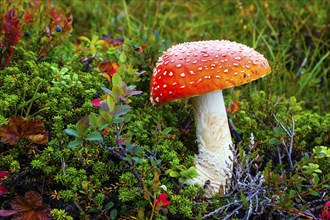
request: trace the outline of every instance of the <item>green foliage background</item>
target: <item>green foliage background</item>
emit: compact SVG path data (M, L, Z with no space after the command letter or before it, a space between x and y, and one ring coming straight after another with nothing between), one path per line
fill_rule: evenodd
M329 198L330 174L330 116L329 59L330 37L328 13L330 9L330 1L205 1L133 1L52 1L55 6L62 8L65 16L73 15L73 31L67 34L55 32L46 38L45 27L52 23L46 1L36 14L38 18L34 23L23 25L20 43L15 46L10 65L0 71L0 126L5 125L11 116L22 116L27 119L37 118L43 121L49 134L48 146L40 146L23 140L14 146L0 142L0 170L8 170L11 176L2 183L11 191L8 195L0 197L1 209L9 209L11 199L29 190L42 191L46 203L51 204L53 219L68 219L72 218L93 219L128 217L165 219L164 215L195 219L222 207L228 201L218 196L212 200L219 202L196 205L204 192L198 186L183 186L182 181L193 176L191 169L197 147L195 140L193 115L189 103L176 102L157 109L149 103L149 83L153 67L164 50L177 43L202 40L225 39L242 43L254 48L268 59L273 71L270 75L251 84L225 90L227 107L239 99L239 111L229 113L232 120L244 141L239 145L241 154L249 149L251 132L255 139L254 153L245 158L251 159L259 154L258 168L267 178L268 196L279 202L273 207L264 207L270 213L264 217L276 216L276 211L294 215L296 210L307 210ZM80 137L83 142L74 147L68 147L73 139L65 133L65 129L80 130L79 121L86 115L100 115L102 110L92 105L92 100L107 93L101 87L123 94L122 88L114 89L115 83L107 81L97 66L105 61L118 63L118 75L128 85L135 85L142 93L123 101L113 96L113 103L115 107L125 104L130 106L129 112L115 120L121 123L109 122L105 131L89 125L85 133L100 132L102 140L94 137L93 142ZM2 0L0 14L2 19L9 9L16 8L18 17L24 21L23 10L29 7L28 3L12 3ZM165 185L172 204L165 210L155 210L154 205L155 200L162 191L161 185ZM118 129L126 147L132 145L125 158L118 159L105 146L115 149L118 144ZM141 176L145 189L151 195L141 194L140 183L132 171L133 166ZM293 141L292 159L295 170L291 169L285 145L289 145ZM119 45L103 46L103 39L120 42ZM42 48L48 49L46 56L39 56ZM247 205L246 196L242 190L240 198ZM291 138L285 130L296 130ZM321 196L323 201L313 204L307 201L320 200ZM243 211L235 217L245 217ZM285 155L280 162L278 154ZM5 38L2 32L0 39Z

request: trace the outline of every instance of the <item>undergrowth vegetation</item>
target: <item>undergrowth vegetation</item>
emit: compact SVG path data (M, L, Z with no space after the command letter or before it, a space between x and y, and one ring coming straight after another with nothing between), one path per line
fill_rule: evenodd
M330 9L329 1L215 1L33 1L29 2L2 0L0 4L0 185L0 215L6 219L258 219L330 219L330 113L329 64L330 38L328 13ZM271 75L250 84L225 90L227 110L232 123L241 138L234 137L232 183L230 193L217 195L210 199L203 197L204 189L196 185L186 185L184 181L196 177L194 158L197 148L192 110L189 102L180 101L156 108L149 102L149 84L154 66L162 52L172 45L182 42L225 39L246 44L263 54L269 61L272 71Z

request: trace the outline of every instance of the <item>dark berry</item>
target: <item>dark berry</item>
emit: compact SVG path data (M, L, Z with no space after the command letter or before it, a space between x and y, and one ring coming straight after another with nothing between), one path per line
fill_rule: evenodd
M62 30L61 26L56 26L56 30L55 28L56 32L61 32Z

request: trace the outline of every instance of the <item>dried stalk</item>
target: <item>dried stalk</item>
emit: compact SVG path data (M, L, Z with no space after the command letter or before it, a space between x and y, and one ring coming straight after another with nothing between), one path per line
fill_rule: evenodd
M292 158L293 143L294 139L295 125L294 118L295 117L291 116L292 123L292 127L290 131L288 127L287 129L280 120L279 121L274 113L273 115L275 119L279 124L283 130L284 130L289 137L290 139L289 146L285 143L284 139L281 140L281 144L283 145L287 155L290 165L291 172L292 171L294 171L294 168ZM280 160L280 157L279 158Z

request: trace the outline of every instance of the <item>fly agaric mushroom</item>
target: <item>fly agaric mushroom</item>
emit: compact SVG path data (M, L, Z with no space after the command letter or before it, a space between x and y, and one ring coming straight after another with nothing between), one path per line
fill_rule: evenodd
M198 144L198 154L195 155L195 165L199 176L187 182L191 184L197 183L202 186L207 182L211 191L207 194L212 195L225 189L229 172L232 168L232 163L230 159L232 152L230 148L232 141L227 118L226 110L222 93L223 89L241 85L257 79L269 74L271 70L267 60L259 53L245 45L225 40L215 40L211 41L204 41L185 43L179 44L168 49L159 59L153 71L150 88L151 102L158 107L172 101L186 98L193 97L192 102L194 111L196 127L196 132Z

